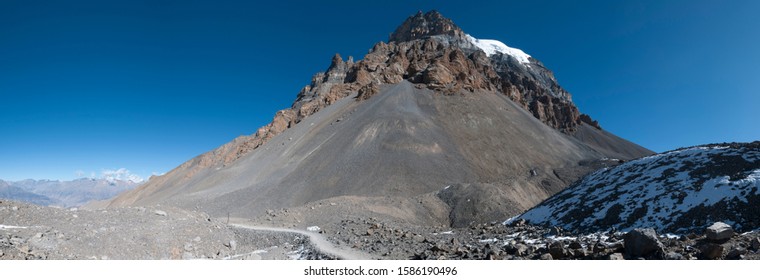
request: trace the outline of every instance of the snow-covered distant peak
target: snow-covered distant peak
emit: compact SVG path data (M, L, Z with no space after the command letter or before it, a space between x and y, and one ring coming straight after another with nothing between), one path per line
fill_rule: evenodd
M110 183L114 183L116 181L130 181L134 183L141 183L145 180L143 178L137 175L132 173L128 170L124 168L120 168L116 170L104 170L100 173L102 173L102 178Z
M513 57L523 64L528 64L530 56L521 50L519 49L510 47L503 43L497 40L485 39L479 39L475 38L468 34L466 36L470 42L482 50L489 56L499 53L505 54Z

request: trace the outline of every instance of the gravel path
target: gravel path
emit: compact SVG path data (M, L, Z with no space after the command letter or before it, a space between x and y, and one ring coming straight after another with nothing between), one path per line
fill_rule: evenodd
M378 259L364 252L343 246L338 246L327 240L325 236L315 232L301 230L289 228L284 228L261 226L255 225L239 219L234 219L234 221L229 224L230 226L243 228L258 231L270 231L302 235L308 237L310 242L319 252L345 260L359 260Z

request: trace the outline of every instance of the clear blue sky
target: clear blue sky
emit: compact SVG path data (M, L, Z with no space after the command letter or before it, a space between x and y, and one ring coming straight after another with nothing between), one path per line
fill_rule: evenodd
M274 1L265 5L252 1L5 1L0 4L0 179L73 179L79 170L87 175L109 169L125 168L141 176L165 172L191 158L267 124L277 110L290 106L300 88L307 84L314 73L326 69L334 52L360 59L374 43L384 40L405 18L421 10L437 9L475 37L499 40L528 53L553 70L561 85L570 91L580 110L599 120L603 128L656 151L711 142L760 140L760 15L760 1L344 1Z

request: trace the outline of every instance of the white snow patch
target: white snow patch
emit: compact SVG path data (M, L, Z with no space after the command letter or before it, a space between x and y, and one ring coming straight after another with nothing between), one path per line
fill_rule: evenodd
M492 243L497 242L500 240L496 238L492 238L490 239L483 239L478 241L481 243Z
M540 243L541 240L537 239L527 239L523 240L524 243L529 245L533 244Z
M308 232L309 231L314 232L318 232L322 229L320 227L316 226L310 226L306 228Z
M681 235L669 233L665 233L667 234L661 235L661 237L664 237L668 239L678 239L682 236Z
M531 62L529 60L530 56L523 51L519 49L510 47L503 43L497 40L487 39L478 39L473 37L469 35L466 35L467 39L475 45L482 50L489 56L499 53L505 54L513 57L523 64L528 64Z
M24 229L28 227L23 226L18 226L4 225L0 224L0 229L4 229L2 230L9 229Z
M564 236L558 236L560 237L554 236L547 236L547 239L550 239L556 241L574 241L578 239L576 237Z
M518 232L516 233L507 235L506 237L509 238L513 239L520 235L520 232Z
M520 216L521 215L518 215L511 217L505 221L504 220L503 225L510 225L516 221L517 221Z
M286 255L292 260L303 260L304 258L305 248L302 244L299 248L293 251L287 252Z

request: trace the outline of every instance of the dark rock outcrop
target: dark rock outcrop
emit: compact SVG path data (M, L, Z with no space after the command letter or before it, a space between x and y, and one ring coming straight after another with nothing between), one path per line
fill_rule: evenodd
M630 256L634 258L643 257L647 257L662 251L663 245L658 239L656 232L650 228L644 229L635 229L627 233L624 238L625 252Z

